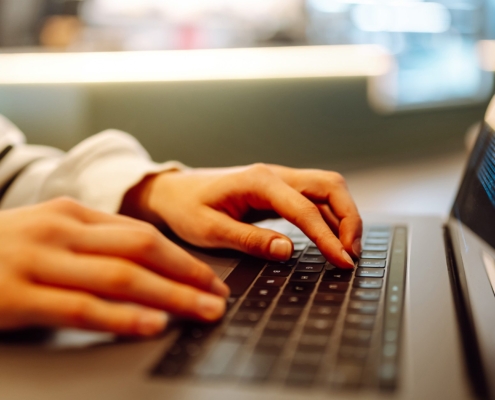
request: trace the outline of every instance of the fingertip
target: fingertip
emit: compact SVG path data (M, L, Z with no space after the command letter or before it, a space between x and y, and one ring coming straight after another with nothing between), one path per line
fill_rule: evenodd
M342 265L342 268L346 268L350 269L354 268L354 262L349 254L343 249L342 250L342 256L345 261L345 264Z
M153 336L160 333L164 331L169 321L169 317L167 313L160 311L142 311L138 319L137 327L137 331L139 335L144 336Z
M225 300L220 297L207 294L199 294L197 302L197 310L199 317L207 321L215 321L219 319L224 315L226 308L226 304Z
M292 243L288 239L278 238L274 238L270 244L269 253L270 251L270 257L277 260L284 261L288 260L291 256L293 251L293 247Z
M211 287L211 292L220 296L224 298L228 298L230 295L230 289L220 278L216 277L213 280Z

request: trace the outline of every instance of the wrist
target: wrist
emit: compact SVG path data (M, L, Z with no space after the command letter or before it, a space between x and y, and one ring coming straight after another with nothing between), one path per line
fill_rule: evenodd
M150 206L150 202L154 184L157 178L161 174L151 174L146 176L138 183L129 189L124 196L122 202L119 212L120 214L128 216L155 224L159 224L161 220L158 214L153 211Z

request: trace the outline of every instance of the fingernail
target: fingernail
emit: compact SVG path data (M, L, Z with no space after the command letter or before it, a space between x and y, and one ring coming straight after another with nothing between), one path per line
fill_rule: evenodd
M281 260L286 260L290 258L292 254L292 243L285 239L277 238L271 241L270 248L270 257Z
M342 250L342 254L345 260L349 263L350 267L354 268L354 262L348 253L344 250Z
M225 298L229 297L230 293L230 289L229 288L220 278L216 277L215 277L211 286L211 292Z
M361 239L359 238L355 240L352 245L353 252L356 257L360 257L362 248L361 243Z
M164 331L169 319L168 315L164 312L156 311L146 311L141 314L139 319L137 329L139 334L145 336L152 336Z
M218 319L224 314L226 305L225 300L219 297L205 294L201 294L198 298L198 312L204 319L208 320L213 321Z

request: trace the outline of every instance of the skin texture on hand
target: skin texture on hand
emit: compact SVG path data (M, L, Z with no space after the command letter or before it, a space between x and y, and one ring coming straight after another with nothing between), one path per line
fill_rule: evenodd
M361 250L362 221L342 176L335 172L307 169L295 169L274 165L256 164L251 166L213 169L196 169L163 173L147 177L127 194L122 209L124 213L155 223L164 222L181 238L195 245L210 248L232 248L255 256L273 260L287 260L292 253L293 244L285 235L245 223L244 219L260 213L273 212L299 227L319 248L324 256L333 264L342 268L354 268L350 255L358 257Z
M161 332L167 324L167 312L180 316L212 322L223 315L229 290L208 266L169 241L151 224L120 215L111 215L88 209L71 200L63 198L34 206L0 211L0 329L14 329L32 326L65 326L113 332L118 334L148 336Z

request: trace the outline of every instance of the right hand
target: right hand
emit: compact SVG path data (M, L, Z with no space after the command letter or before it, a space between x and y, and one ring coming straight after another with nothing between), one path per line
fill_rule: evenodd
M33 326L72 327L112 332L117 334L147 336L157 334L165 328L167 321L166 311L179 316L207 321L217 320L225 312L225 300L230 290L206 264L198 260L168 240L152 225L123 216L107 214L89 209L69 199L61 198L38 205L8 210L0 212L0 329L8 330Z

